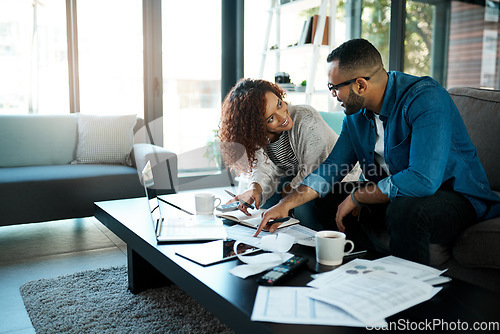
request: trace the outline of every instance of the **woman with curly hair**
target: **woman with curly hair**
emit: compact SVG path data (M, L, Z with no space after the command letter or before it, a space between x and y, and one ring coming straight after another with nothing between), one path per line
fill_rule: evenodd
M275 204L290 191L298 187L304 178L318 167L330 153L338 137L336 133L330 128L315 109L306 105L290 105L283 101L286 92L277 85L266 80L248 79L241 79L230 91L224 99L218 133L221 140L222 157L226 165L237 172L251 175L251 183L246 191L236 196L232 201L240 201L239 209L248 214L247 207L240 203L244 202L254 204L256 208L269 208ZM314 202L295 209L295 216L304 225L314 228L321 228L314 211Z

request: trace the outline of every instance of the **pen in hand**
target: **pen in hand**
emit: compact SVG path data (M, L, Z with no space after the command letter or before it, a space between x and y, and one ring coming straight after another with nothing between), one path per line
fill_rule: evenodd
M271 225L275 223L280 223L288 221L291 218L287 216L288 217L285 217L273 220L268 221L266 225Z
M266 225L263 230L265 231L269 231L270 226L276 223L282 223L287 221L291 218L289 217L284 217L282 218L281 218L273 220L269 220L266 224Z
M243 204L249 208L254 209L254 206L244 201L241 201ZM233 193L227 190L225 190L227 194L228 194L234 198L235 197L237 196Z

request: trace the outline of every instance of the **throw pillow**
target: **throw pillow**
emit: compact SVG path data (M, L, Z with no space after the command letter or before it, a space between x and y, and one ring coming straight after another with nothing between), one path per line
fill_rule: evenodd
M131 166L132 165L130 156L133 145L133 129L136 122L136 115L105 116L80 114L78 118L78 141L76 157L72 164L119 164Z

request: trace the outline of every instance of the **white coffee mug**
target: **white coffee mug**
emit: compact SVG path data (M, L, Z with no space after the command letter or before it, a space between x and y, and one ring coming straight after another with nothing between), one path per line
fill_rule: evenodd
M221 203L221 199L214 196L216 195L209 193L198 193L196 194L195 195L195 204L196 214L199 215L212 215L215 207L219 206Z
M346 240L346 236L344 233L336 231L320 231L316 233L315 241L316 245L316 261L321 264L330 266L342 264L343 258L346 255L352 252L354 248L354 243L350 240ZM350 249L346 253L345 248L346 243L351 245Z

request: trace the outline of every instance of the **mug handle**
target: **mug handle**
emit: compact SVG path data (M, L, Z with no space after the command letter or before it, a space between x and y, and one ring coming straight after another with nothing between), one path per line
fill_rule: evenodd
M351 245L350 249L346 252L344 252L344 255L350 254L354 249L354 243L350 240L345 240L346 245L347 244L350 244Z
M221 199L216 197L215 196L214 202L217 202L217 199L219 201L218 204L215 205L214 203L214 207L218 207L221 203Z

